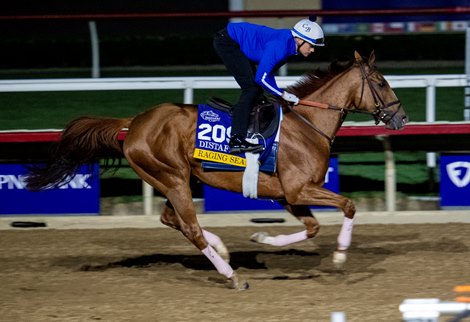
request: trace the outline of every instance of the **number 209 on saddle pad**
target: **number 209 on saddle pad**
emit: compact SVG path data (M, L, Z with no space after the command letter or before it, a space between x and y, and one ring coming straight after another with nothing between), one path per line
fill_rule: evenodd
M193 158L210 161L209 169L217 169L214 163L221 164L220 170L229 170L242 171L246 165L246 160L243 154L235 155L229 154L230 148L228 144L231 133L231 126L232 118L229 113L216 109L209 105L203 104L198 105L198 119L196 133L196 143ZM276 167L272 163L272 159L277 157L277 150L279 138L278 135L279 122L281 117L276 118L277 130L268 137L258 134L256 136L262 138L259 143L263 144L265 149L260 155L259 160L262 164L261 171L274 172ZM269 162L270 164L263 168L263 163ZM203 167L209 166L206 162Z

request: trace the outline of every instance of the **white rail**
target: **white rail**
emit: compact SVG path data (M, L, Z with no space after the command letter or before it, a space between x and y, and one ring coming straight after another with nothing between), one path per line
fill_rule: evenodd
M148 77L146 78L88 78L64 79L0 80L0 92L32 92L55 91L89 91L112 90L153 90L176 89L184 90L184 103L189 104L194 103L194 89L237 89L238 85L232 77ZM431 122L435 121L435 115L436 87L462 87L466 86L466 78L464 74L446 74L442 75L401 75L385 76L392 88L426 88L426 121ZM296 82L299 78L294 76L276 77L279 87L284 88Z
M436 298L426 298L422 299L408 299L402 302L402 303L399 307L400 312L402 312L403 321L408 322L438 322L441 315L450 315L461 314L466 312L470 312L470 303L441 301Z
M237 89L238 85L232 77L148 77L146 78L88 78L64 79L0 80L0 92L32 92L55 91L88 91L111 90L153 90L176 89L184 90L184 103L189 104L194 103L194 89ZM385 76L393 88L426 88L426 121L431 122L435 121L435 115L436 87L462 87L466 86L466 78L464 74L447 74L443 75L401 75ZM296 82L299 78L294 76L276 77L279 87L284 88Z

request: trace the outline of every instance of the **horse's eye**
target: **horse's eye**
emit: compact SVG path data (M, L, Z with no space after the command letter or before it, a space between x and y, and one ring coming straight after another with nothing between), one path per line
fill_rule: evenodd
M381 88L385 87L385 81L384 83L383 81L379 83L378 86Z

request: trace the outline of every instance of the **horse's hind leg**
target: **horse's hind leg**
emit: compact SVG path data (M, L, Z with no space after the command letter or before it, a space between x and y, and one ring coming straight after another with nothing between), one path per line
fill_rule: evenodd
M202 229L203 233L203 234L209 245L213 247L219 255L223 258L225 262L229 263L230 261L230 255L228 251L228 250L223 242L220 238L220 237L215 234L204 229Z
M215 234L204 229L202 229L203 235L206 240L217 252L228 264L231 256L230 255L225 245L221 239ZM171 203L167 201L163 210L161 214L160 221L164 224L168 226L177 230L181 231L181 219L177 216Z
M315 237L319 230L320 225L307 206L301 205L291 205L285 202L281 202L286 209L300 221L305 225L306 229L302 231L295 233L287 235L283 235L271 236L264 232L258 232L252 235L249 239L255 242L267 244L275 246L283 246L302 241L311 238Z
M249 287L247 283L241 280L231 267L217 252L206 240L203 232L197 220L195 208L192 199L189 184L183 184L166 192L166 196L173 206L175 215L178 219L180 231L209 259L219 273L225 276L228 282L227 286L234 289L244 290Z
M181 231L185 237L195 245L211 262L219 273L225 276L228 282L228 287L241 290L249 287L246 282L241 281L230 265L209 245L197 220L196 211L192 199L191 190L189 186L189 172L187 178L181 177L181 168L177 168L179 173L161 172L158 171L158 161L154 159L155 163L152 167L151 161L146 167L150 172L145 171L142 167L133 162L132 157L127 155L127 159L132 167L139 175L143 179L166 196L173 207L165 207L165 217L170 226ZM155 176L150 173L156 171Z

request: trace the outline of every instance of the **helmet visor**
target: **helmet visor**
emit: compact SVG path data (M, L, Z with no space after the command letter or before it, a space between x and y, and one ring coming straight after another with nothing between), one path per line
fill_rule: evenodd
M324 38L320 38L316 39L313 39L313 45L318 46L323 46L325 45L324 40Z

